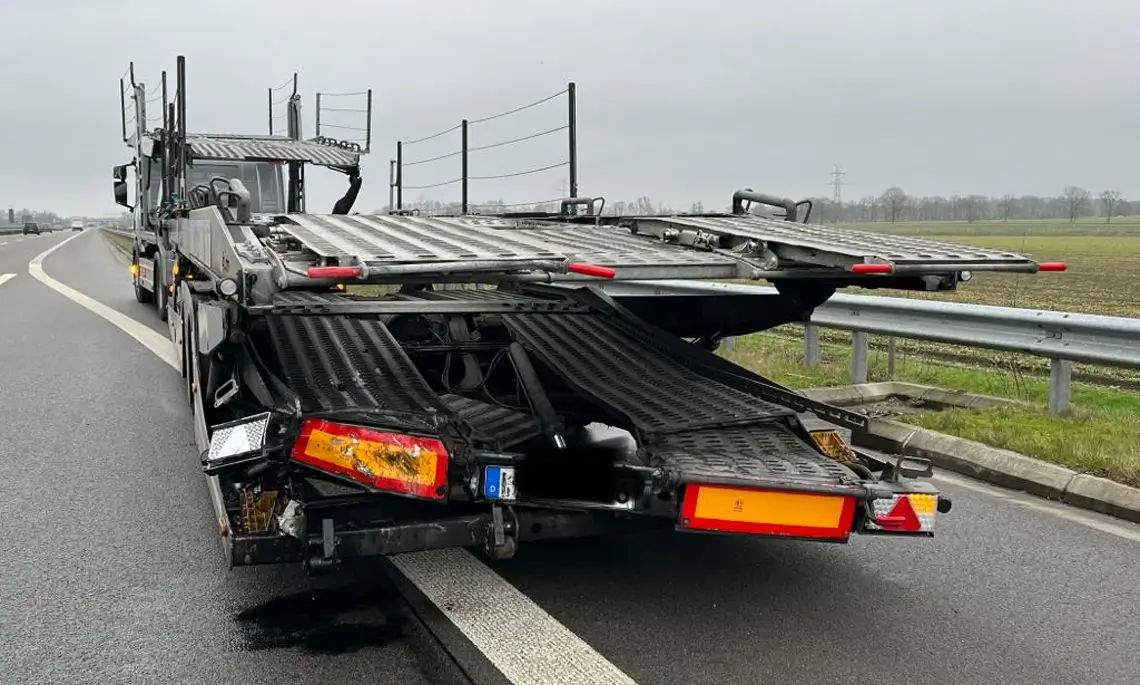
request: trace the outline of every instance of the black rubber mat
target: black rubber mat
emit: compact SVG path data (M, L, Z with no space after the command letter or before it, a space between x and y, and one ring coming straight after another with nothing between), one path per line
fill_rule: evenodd
M372 407L414 412L447 412L446 406L424 380L388 329L381 322L335 316L309 317L272 317L266 317L272 340L282 364L286 382L301 397L303 411L336 410L357 407Z
M573 387L630 420L645 435L696 429L718 424L754 422L794 415L791 409L765 401L702 376L630 334L621 324L607 317L574 315L512 314L502 318L516 339Z
M700 430L665 435L655 438L649 448L651 465L662 469L677 482L723 483L746 482L786 483L790 479L832 483L844 480L857 480L856 475L840 463L819 453L785 426L777 422L766 422L753 425Z

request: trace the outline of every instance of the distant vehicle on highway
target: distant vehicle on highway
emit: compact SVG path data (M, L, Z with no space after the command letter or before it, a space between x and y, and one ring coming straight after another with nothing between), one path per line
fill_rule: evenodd
M23 227L22 233L25 235L32 234L40 235L42 232L40 225L36 222L26 222Z
M84 228L84 222L81 220L71 221L71 230L76 231L82 231Z

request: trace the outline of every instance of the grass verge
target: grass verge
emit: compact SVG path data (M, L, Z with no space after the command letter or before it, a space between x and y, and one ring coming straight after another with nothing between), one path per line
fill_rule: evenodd
M101 231L104 238L112 245L129 256L133 248L133 242L130 237L124 236L106 231Z
M999 368L969 368L911 359L897 365L893 380L1023 400L1023 405L983 410L951 409L939 412L901 416L897 420L1009 450L1130 485L1140 486L1140 450L1135 441L1140 432L1140 394L1100 387L1073 385L1073 409L1065 416L1052 416L1045 411L1048 395L1048 381L1017 376ZM792 388L837 386L850 384L850 352L846 349L824 345L821 366L812 369L802 364L802 345L764 333L737 338L736 349L722 353L729 359ZM886 355L871 355L869 381L888 380Z

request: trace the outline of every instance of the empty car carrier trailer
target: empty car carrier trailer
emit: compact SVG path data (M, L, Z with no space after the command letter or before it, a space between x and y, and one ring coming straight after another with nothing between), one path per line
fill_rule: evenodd
M667 216L601 216L601 199L569 198L557 214L427 217L404 212L374 217L348 214L360 186L359 163L367 148L326 138L301 139L298 97L290 100L288 137L187 134L185 115L185 61L179 57L177 97L164 107L163 127L123 133L136 158L115 171L115 198L135 211L135 289L161 309L180 360L200 457L229 565L302 562L310 572L334 568L339 559L452 547L479 547L495 558L510 557L521 541L654 529L846 542L853 533L930 536L949 503L929 482L929 461L875 457L836 442L834 432L809 432L799 416L805 412L860 432L868 419L857 413L815 402L714 354L719 340L802 320L842 286L953 292L965 272L1061 270L1017 254L809 225L810 205L738 190L732 212ZM596 285L615 280L746 279L771 281L778 294L618 297ZM349 191L329 215L308 212L304 195L304 172L313 165L339 171L349 178ZM145 123L143 85L134 83L122 109ZM747 211L757 201L782 211L782 218L762 218ZM127 204L127 175L134 169L136 204ZM383 286L367 297L347 289L359 285Z

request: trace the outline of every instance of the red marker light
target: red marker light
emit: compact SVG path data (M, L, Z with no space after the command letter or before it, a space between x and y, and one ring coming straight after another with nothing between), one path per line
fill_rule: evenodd
M323 267L309 267L307 271L308 277L313 279L332 278L348 278L359 277L363 273L361 267L355 266L325 266Z
M857 274L889 274L893 272L893 266L889 264L856 264L851 266L851 272Z
M591 264L581 263L570 263L567 268L567 272L609 279L613 279L616 275L616 271L610 268Z
M1045 272L1062 272L1067 270L1067 264L1063 263L1040 263L1038 266L1038 271Z

